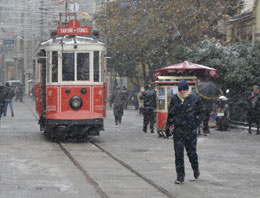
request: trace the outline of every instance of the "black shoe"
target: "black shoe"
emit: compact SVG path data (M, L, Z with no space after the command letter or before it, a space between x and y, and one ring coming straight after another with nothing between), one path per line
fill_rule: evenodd
M147 133L147 130L145 129L142 130L144 131L142 132Z
M249 134L252 134L251 130L248 130Z
M175 180L175 184L182 184L184 182L184 178L178 178Z
M14 114L12 112L12 117L14 117Z
M199 178L200 174L200 173L199 169L195 170L194 171L194 178L197 179Z
M118 125L117 121L115 124L116 125Z
M154 130L151 130L151 133L154 133Z

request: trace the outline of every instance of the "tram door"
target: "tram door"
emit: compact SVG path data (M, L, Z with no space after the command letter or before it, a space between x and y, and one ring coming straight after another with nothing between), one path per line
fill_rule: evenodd
M41 115L43 115L43 114L46 109L46 53L43 49L38 55L39 55L38 62L38 67L40 74L40 99L39 97L41 110Z

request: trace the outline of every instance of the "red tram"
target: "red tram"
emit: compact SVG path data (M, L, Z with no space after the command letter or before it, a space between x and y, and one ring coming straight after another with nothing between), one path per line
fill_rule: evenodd
M104 129L103 121L106 115L107 87L105 75L106 75L106 58L105 60L106 49L104 43L98 41L94 38L82 36L64 36L54 38L40 44L37 54L36 61L36 81L35 88L36 108L39 118L40 129L49 137L54 139L72 137L86 137L99 135L100 131Z

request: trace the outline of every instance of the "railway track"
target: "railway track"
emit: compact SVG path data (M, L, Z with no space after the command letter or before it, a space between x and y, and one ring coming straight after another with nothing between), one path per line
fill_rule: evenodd
M143 182L151 188L158 192L158 197L162 197L175 198L177 197L175 196L169 192L169 191L152 180L148 178L125 162L117 157L94 141L94 138L89 141L86 145L91 145L95 148L95 152L99 152L103 154L103 159L105 155L107 159L110 159L114 164L115 162L120 169L125 169L125 171L127 171L129 175L134 175L135 178L137 178ZM114 197L109 195L101 186L97 180L91 175L86 167L82 163L82 159L81 161L77 159L77 155L73 154L71 151L75 150L75 148L69 149L67 145L69 144L65 143L59 143L57 142L61 150L80 172L83 176L88 184L90 184L101 198L105 198ZM26 104L27 106L34 116L37 121L38 117L36 113L32 110L30 106ZM75 144L78 145L83 145L81 144ZM116 185L114 188L117 189Z
M165 197L172 198L176 198L176 196L175 196L169 192L169 191L145 176L140 172L136 170L132 167L130 165L114 156L114 155L93 141L88 142L94 146L101 152L117 163L132 174L133 174L137 177L142 180L162 194ZM80 163L74 156L66 147L66 145L62 143L58 143L61 149L69 159L82 174L85 178L87 182L93 186L98 194L103 198L107 198L110 197L99 185L97 181L95 181L88 172L88 170L83 167Z

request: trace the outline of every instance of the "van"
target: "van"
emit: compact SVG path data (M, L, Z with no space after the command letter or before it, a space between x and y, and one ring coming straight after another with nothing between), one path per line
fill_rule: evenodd
M22 85L22 84L20 80L8 80L10 81L6 81L7 84L8 82L10 86L13 90L17 89L15 88Z

